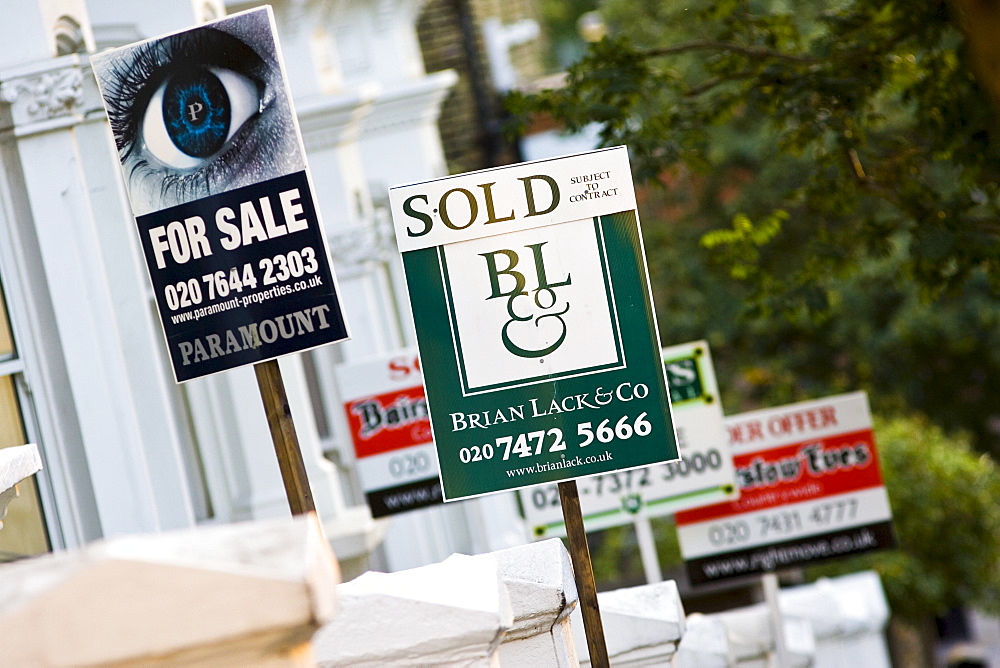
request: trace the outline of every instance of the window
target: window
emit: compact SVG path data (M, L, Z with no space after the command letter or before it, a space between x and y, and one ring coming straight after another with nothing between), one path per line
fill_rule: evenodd
M35 475L17 485L21 496L9 504L0 534L0 562L46 552L51 549ZM18 387L22 370L7 312L2 286L0 286L0 448L23 445L29 442L22 411L22 397Z

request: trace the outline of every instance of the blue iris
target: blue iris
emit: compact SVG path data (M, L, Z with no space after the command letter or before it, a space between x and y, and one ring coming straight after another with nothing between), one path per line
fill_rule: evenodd
M220 150L228 138L231 118L231 103L225 87L216 75L203 67L175 75L165 88L163 99L163 114L168 135L179 150L192 157L207 158Z

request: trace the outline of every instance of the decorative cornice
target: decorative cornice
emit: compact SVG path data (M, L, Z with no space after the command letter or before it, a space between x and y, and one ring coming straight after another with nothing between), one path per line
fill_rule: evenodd
M296 102L298 118L306 150L317 150L334 147L355 141L360 134L363 120L372 110L373 101L380 90L380 86L374 82L358 87L347 93L334 96L323 96Z
M68 68L56 71L48 72L3 83L0 87L0 96L6 102L13 104L21 102L31 120L45 120L73 114L83 104L83 74L79 68Z
M393 228L386 211L380 209L375 212L374 219L362 226L328 235L330 252L335 265L348 273L362 269L364 265L373 262L386 262L396 255L396 248Z
M363 134L367 135L396 130L406 126L423 125L433 126L437 122L443 102L458 78L454 70L445 70L426 75L417 81L398 86L384 89L375 101L374 107L364 122Z
M75 54L35 64L13 71L0 72L0 101L10 105L15 135L22 136L68 126L81 122L92 108L101 108L95 82L85 61Z

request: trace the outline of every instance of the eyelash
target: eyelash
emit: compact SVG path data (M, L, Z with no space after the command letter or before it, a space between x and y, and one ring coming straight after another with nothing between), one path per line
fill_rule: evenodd
M112 70L113 77L108 87L108 114L114 137L122 160L128 158L135 150L141 116L151 95L149 91L155 89L157 75L174 60L173 49L165 42L138 46L130 62L121 61L115 64Z

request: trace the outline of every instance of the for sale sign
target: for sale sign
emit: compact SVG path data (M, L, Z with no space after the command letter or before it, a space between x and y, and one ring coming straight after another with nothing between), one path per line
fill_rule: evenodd
M194 29L92 55L91 60L109 116L175 376L179 382L345 339L349 336L340 303L294 113L279 54L271 11L266 7L223 18Z
M867 397L864 393L854 393L728 417L726 423L741 493L740 500L678 513L676 519L680 544L690 581L694 584L806 565L815 561L846 556L894 546L889 503L880 472Z
M442 503L441 488L418 358L415 349L404 349L393 354L337 367L338 383L355 450L357 470L373 517L380 517Z
M707 341L698 341L662 349L662 357L668 382L677 438L681 459L645 468L597 475L578 482L581 508L588 532L632 522L636 517L656 517L737 498L738 493L718 389ZM534 537L538 539L565 534L565 529L557 486L542 485L519 491L522 507Z
M637 467L677 459L677 448L658 342L626 149L621 147L544 161L538 161L391 188L390 202L411 301L445 500L450 500Z

